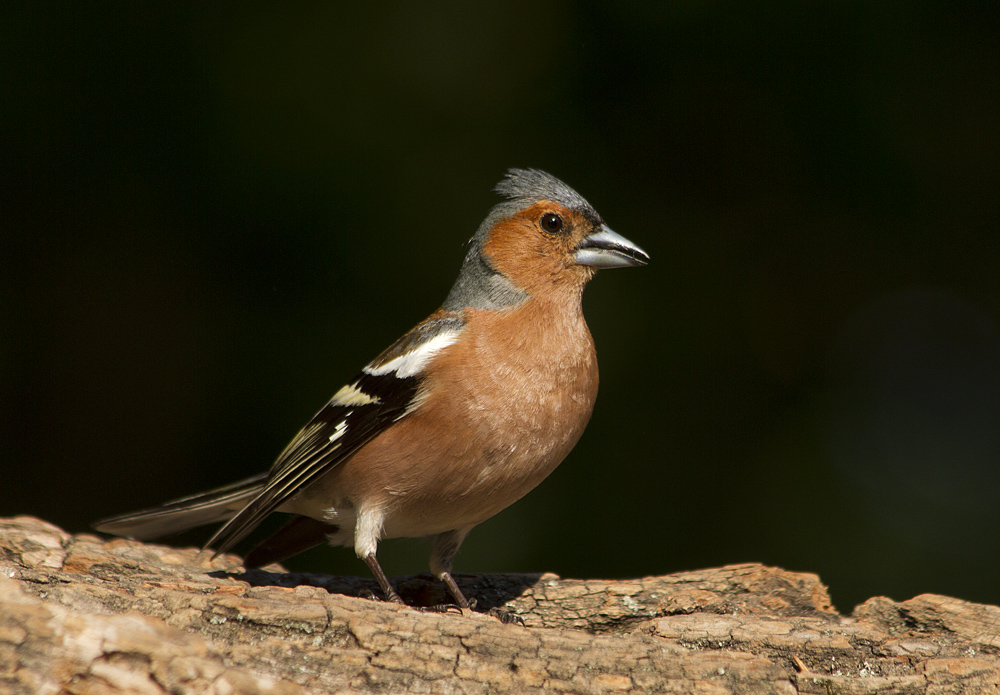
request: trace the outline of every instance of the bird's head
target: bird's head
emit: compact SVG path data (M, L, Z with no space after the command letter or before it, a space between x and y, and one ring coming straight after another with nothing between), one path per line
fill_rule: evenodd
M641 248L611 230L588 202L568 185L543 171L531 169L511 169L495 190L508 199L494 207L473 237L459 277L444 304L445 309L475 308L494 309L517 305L530 297L558 291L579 293L599 268L625 267L646 265L650 258Z

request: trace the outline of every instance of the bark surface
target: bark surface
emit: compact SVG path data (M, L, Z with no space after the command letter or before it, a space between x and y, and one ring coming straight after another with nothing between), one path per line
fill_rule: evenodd
M751 564L624 581L566 580L554 575L455 575L464 593L478 598L480 610L499 606L522 617L527 626L505 625L485 615L425 612L358 597L378 590L373 580L256 570L245 573L236 555L211 560L206 552L72 534L34 518L0 519L0 692L17 694L312 693L819 693L1000 693L1000 608L930 594L897 603L885 598L870 598L849 617L836 613L818 576ZM397 587L406 601L429 606L446 601L442 588L429 575L399 579Z

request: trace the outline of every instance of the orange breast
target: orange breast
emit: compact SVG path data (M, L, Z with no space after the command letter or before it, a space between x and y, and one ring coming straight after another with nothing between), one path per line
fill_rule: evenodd
M475 525L510 505L542 481L566 456L578 440L590 418L599 383L594 345L576 300L574 310L532 299L515 308L490 312L467 309L464 338L441 352L429 366L423 404L410 416L393 425L309 492L332 496L334 504L376 503L387 509L384 537L421 536Z

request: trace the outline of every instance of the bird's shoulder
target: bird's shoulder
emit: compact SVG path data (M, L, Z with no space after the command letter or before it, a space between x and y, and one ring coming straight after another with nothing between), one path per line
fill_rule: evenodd
M318 413L309 421L277 459L273 468L274 473L295 465L304 457L316 457L321 451L327 459L336 452L347 454L396 421L413 411L427 365L435 355L458 339L466 324L460 312L438 310L398 339L368 364L346 385L339 389Z
M466 324L467 320L461 311L451 311L440 309L398 339L363 369L363 374L371 376L392 376L398 380L420 375L427 364L439 351L458 340Z

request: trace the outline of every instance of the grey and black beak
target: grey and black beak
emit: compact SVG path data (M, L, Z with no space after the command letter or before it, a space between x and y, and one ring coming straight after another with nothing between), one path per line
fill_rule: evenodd
M585 238L575 252L574 257L576 263L597 268L632 267L647 265L650 259L648 254L632 242L602 224L598 230Z

